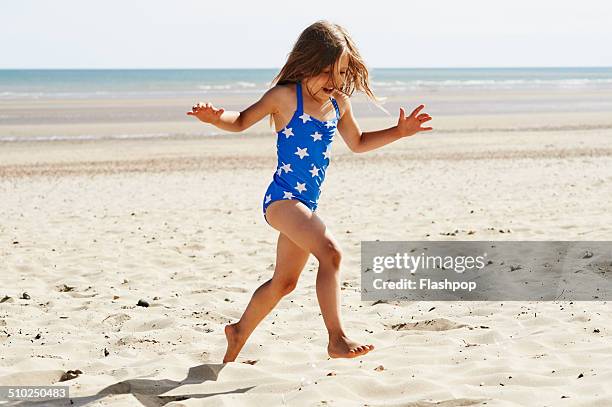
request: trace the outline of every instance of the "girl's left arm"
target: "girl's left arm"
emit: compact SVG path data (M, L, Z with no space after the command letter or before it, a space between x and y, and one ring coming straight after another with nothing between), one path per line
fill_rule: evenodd
M362 132L353 115L350 100L347 96L342 99L344 107L344 111L338 124L338 130L350 150L357 153L362 153L376 149L402 138L411 136L421 131L427 131L432 130L432 127L421 127L421 124L432 119L428 114L424 113L418 114L425 105L421 105L412 112L410 116L406 117L404 109L400 107L398 125L382 130L367 132Z

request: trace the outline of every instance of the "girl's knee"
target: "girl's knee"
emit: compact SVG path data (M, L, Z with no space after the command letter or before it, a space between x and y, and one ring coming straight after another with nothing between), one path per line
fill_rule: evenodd
M337 244L331 240L327 240L320 251L316 256L320 263L324 263L329 264L335 269L339 269L341 261L343 256L343 252Z
M279 295L284 296L292 292L296 288L298 280L299 279L295 278L285 279L287 278L279 279L274 279L274 277L271 281L271 285L273 288Z

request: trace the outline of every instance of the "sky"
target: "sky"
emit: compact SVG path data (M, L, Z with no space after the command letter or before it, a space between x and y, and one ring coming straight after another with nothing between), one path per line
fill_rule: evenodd
M97 1L77 0L3 0L0 9L0 69L23 68L275 68L282 66L293 44L302 30L316 20L325 19L343 25L351 34L368 66L377 68L392 67L511 67L612 66L612 2L607 0L507 0L503 1L481 0L374 1L314 0L299 2L276 1L114 0Z

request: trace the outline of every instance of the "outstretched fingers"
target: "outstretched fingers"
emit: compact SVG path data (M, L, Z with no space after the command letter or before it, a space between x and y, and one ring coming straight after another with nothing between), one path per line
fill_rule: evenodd
M200 102L193 105L191 111L186 113L187 115L196 116L202 113L207 114L211 114L218 118L226 111L222 108L215 108L213 104L209 102L204 103Z
M420 105L413 111L412 116L416 118L420 123L420 125L419 126L426 122L433 119L431 117L429 114L425 113L418 114L424 107L424 105ZM419 127L419 131L426 131L433 130L433 128L431 127Z
M420 105L411 113L411 116L416 117L417 113L424 108L424 104Z

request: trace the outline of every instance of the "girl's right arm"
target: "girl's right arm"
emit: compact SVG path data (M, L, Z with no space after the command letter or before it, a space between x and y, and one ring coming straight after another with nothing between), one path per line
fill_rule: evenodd
M265 117L278 112L278 101L281 95L282 90L279 86L275 86L264 94L261 99L241 112L233 111L226 111L222 108L216 108L210 103L199 103L193 106L192 111L186 114L194 116L204 123L208 123L226 131L239 132L244 130L250 127Z

